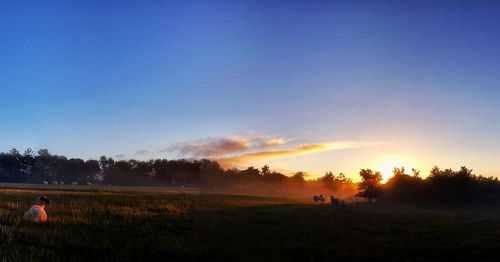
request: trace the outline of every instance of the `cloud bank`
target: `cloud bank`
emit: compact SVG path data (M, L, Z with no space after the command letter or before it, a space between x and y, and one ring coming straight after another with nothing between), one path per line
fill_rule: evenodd
M162 150L164 152L178 152L181 156L185 156L209 158L218 158L230 154L241 153L250 150L262 149L265 148L282 145L287 141L283 138L268 138L253 136L229 136L231 137L215 138L211 138L177 144Z
M254 160L282 157L298 156L308 154L319 152L330 151L351 148L358 147L362 144L354 142L336 142L332 143L308 144L286 149L263 151L248 153L226 158L217 159L220 164L225 167L229 167L234 166L248 162Z
M296 145L292 145L293 140L280 137L275 137L271 138L256 136L228 136L230 137L211 138L187 142L176 144L165 149L161 152L176 152L181 156L195 158L206 158L218 161L223 167L232 167L242 165L252 161L273 158L297 156L319 152L338 150L362 146L362 144L357 142L345 141Z

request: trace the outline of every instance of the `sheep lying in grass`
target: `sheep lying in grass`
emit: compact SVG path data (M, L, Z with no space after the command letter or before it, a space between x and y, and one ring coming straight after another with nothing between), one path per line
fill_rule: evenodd
M50 205L51 201L44 195L37 198L36 201L35 205L32 206L24 215L24 219L28 221L37 222L42 222L47 221L47 215L45 211L45 207L49 205Z

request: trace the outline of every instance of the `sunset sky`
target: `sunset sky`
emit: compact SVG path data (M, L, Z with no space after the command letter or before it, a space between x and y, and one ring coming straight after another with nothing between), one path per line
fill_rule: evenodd
M356 179L359 169L368 167L386 172L394 165L420 169L426 175L433 165L455 168L466 165L479 174L500 177L500 1L160 1L34 1L30 4L0 0L0 152L13 148L48 148L52 153L87 159L106 155L117 159L184 158L216 158L226 167L270 164L271 168L285 172L301 170L320 176L326 171L343 172Z

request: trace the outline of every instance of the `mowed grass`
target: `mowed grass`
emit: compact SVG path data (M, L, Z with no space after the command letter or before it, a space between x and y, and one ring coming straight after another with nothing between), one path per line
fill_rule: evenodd
M328 261L341 259L410 261L427 260L495 260L500 258L500 213L496 211L438 210L422 209L398 205L352 205L345 208L335 208L329 205L310 203L308 198L303 200L267 197L213 194L204 192L180 192L163 190L117 189L74 189L26 188L18 189L2 188L0 192L0 257L2 261L219 261ZM47 210L49 222L42 224L33 224L22 221L22 213L29 208L36 196L46 193L54 202Z

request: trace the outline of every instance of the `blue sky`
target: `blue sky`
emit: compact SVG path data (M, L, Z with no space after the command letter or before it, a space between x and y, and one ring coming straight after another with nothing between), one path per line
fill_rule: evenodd
M248 160L240 165L259 165L268 163L277 168L320 173L329 169L346 172L354 177L359 168L369 166L375 168L399 162L425 170L434 165L456 168L465 164L486 175L499 175L500 143L500 50L500 3L492 1L150 1L24 1L0 1L0 149L6 151L12 147L49 148L52 152L72 157L93 158L103 155L145 159L153 157L201 157L182 147L197 148L244 142L247 146L214 157L222 157L259 152L296 149L306 145L328 144L347 141L356 146L344 149L321 150L283 156ZM281 143L262 146L266 140L281 139Z

